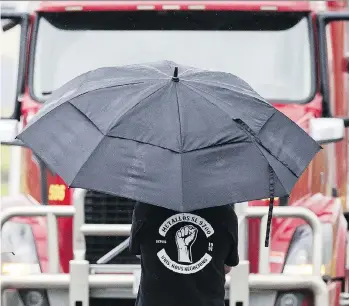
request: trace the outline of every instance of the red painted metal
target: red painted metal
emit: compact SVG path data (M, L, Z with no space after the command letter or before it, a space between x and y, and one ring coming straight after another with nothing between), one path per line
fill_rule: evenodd
M43 1L39 9L41 11L52 11L57 12L75 9L99 11L112 10L137 10L141 7L144 8L153 6L155 10L174 9L173 6L178 6L180 10L188 10L191 6L198 7L202 6L207 10L237 10L246 11L275 10L276 7L278 11L319 11L325 8L318 0L316 3L311 3L307 1L182 1L178 0L176 1Z

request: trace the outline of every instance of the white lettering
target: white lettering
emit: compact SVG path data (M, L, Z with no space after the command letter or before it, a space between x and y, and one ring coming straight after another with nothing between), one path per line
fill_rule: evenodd
M202 229L206 236L206 237L210 237L214 232L214 231L211 225L204 219L199 216L193 214L187 213L180 213L182 214L177 214L170 217L166 220L162 224L159 229L159 234L164 237L165 237L170 228L175 225L181 222L186 222L194 224L198 226Z
M166 244L167 243L166 240L156 240L156 243L161 244Z
M157 255L160 260L166 267L174 272L176 272L182 274L190 274L195 273L203 269L212 259L210 255L206 253L199 261L190 265L186 265L178 264L172 260L171 260L164 249L163 249L157 253Z

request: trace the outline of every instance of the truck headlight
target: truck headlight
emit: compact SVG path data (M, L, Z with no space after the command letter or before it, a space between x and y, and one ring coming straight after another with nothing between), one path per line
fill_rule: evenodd
M312 259L312 249L313 235L311 227L307 224L298 227L295 232L292 239L288 252L287 258L284 266L283 273L287 274L302 275L308 275L312 274L313 270ZM321 267L321 274L324 275L326 274L326 265L331 261L332 255L332 247L333 239L333 232L332 225L328 223L322 224L323 246L323 263Z
M30 225L23 223L8 221L3 225L1 232L1 271L3 275L8 275L15 276L33 274L41 273L41 271L37 256L35 242Z
M299 299L296 294L291 293L287 293L279 297L278 301L277 306L299 306L300 304Z

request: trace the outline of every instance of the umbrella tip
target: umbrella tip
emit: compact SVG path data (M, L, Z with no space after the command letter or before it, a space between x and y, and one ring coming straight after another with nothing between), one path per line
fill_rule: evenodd
M178 82L179 81L178 74L178 67L175 67L174 72L172 79L174 82Z

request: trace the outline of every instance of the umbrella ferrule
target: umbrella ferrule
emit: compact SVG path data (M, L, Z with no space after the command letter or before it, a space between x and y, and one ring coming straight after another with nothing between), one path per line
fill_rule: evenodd
M174 82L179 82L178 73L178 67L175 67L174 72L172 79Z

